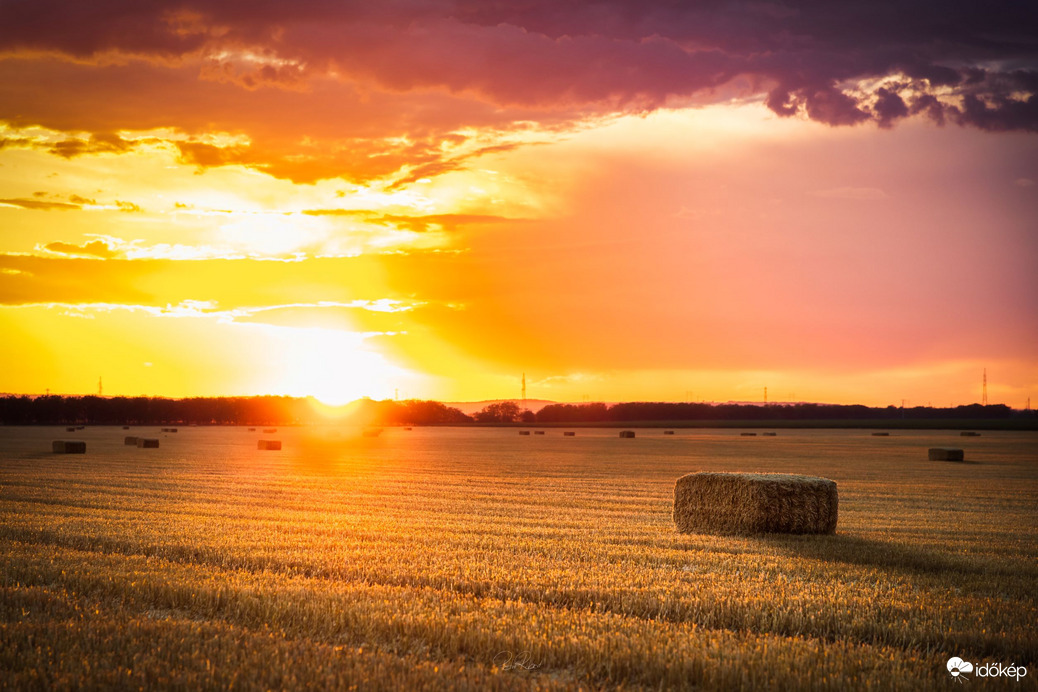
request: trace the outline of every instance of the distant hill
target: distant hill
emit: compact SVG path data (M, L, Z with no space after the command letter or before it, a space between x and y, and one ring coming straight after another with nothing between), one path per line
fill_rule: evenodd
M472 415L480 411L490 404L509 402L513 402L522 407L523 403L523 399L498 399L496 400L488 400L473 402L443 402L445 406L456 408L468 415ZM549 400L527 399L525 403L526 408L536 413L546 406L557 402Z

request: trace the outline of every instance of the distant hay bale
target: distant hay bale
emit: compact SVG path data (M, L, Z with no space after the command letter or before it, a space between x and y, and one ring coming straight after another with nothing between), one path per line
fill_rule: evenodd
M528 436L531 434L530 431L524 430L520 430L519 433L519 435L524 436Z
M874 436L888 436L891 434L888 432L872 432L871 435Z
M741 432L740 435L743 436L755 436L758 434L755 432Z
M178 432L178 428L172 427L170 428L163 428L162 427L161 432L168 433L176 433Z
M545 431L534 431L534 435L545 435Z
M959 436L968 437L979 437L980 433L979 432L971 431L962 431Z
M248 430L249 432L253 432L257 430L256 429L255 427L249 427Z
M138 448L159 448L159 440L154 438L137 438L136 444Z
M635 438L635 432L630 430L624 430L619 433L619 438Z
M764 431L763 436L776 437L778 433L774 432L765 432Z
M52 449L53 453L73 454L84 454L86 451L86 442L82 441L59 441L52 441Z
M413 428L411 427L405 427L404 430L407 431L412 431Z
M674 520L680 532L749 535L765 533L835 533L838 516L838 496L836 483L829 479L800 475L784 474L700 472L683 476L675 482Z
M139 438L135 436L126 436L124 439L124 445L131 446L137 446L138 440Z
M85 426L78 426L77 425L76 430L84 430L85 428Z
M278 432L277 428L264 428L262 432L265 434L272 434Z
M282 446L281 441L277 440L259 440L257 447L260 450L269 450L274 451L281 450Z
M563 435L569 437L575 437L576 433L577 432L571 431L564 431Z
M73 427L66 427L66 432L74 432L78 429L77 428Z
M674 435L676 431L672 430L664 430L663 433L665 435Z
M928 451L928 458L932 461L964 461L964 450L957 448L944 447L940 448L930 448Z
M130 426L126 425L121 427L123 428L121 429L125 430L129 430L130 428Z

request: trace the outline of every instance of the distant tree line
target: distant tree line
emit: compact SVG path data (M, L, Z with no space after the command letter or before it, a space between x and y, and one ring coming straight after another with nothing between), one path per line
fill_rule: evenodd
M972 405L949 408L914 407L909 408L814 404L774 405L643 402L620 403L550 404L535 413L509 401L491 403L472 416L436 401L409 400L405 401L360 399L346 406L339 420L345 423L373 425L562 424L738 422L766 422L799 421L838 422L949 421L1010 421L1023 427L1038 427L1038 411L1016 411L1004 405ZM1 396L0 401L0 424L13 425L62 424L123 425L286 425L329 422L312 399L274 396L170 399L146 397Z
M988 420L1009 419L1021 413L1003 405L982 406L978 404L951 408L916 407L910 408L887 407L875 408L859 405L800 404L790 405L714 404L697 403L632 402L608 406L601 403L579 404L552 404L544 407L536 415L536 422L611 422L716 421L854 421L915 420L961 420L965 419Z
M146 397L122 397L0 396L0 424L15 425L58 424L125 425L195 424L202 425L286 425L327 422L312 399L274 396L170 399ZM375 401L363 399L346 406L343 417L344 421L358 424L399 425L455 425L473 422L471 418L459 410L434 401Z

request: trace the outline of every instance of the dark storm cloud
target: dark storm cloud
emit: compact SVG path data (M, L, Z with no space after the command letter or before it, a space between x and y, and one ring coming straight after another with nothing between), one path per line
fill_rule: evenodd
M994 131L1038 129L1038 39L1038 3L865 0L838 2L814 0L753 1L617 0L432 0L338 1L150 0L6 0L0 4L0 54L19 64L3 94L0 119L17 123L92 121L83 132L113 132L141 122L187 129L219 123L224 131L247 133L264 149L213 151L200 146L180 147L182 158L205 166L239 162L295 179L318 179L343 167L374 175L454 167L435 152L398 152L401 159L360 166L350 161L316 161L300 171L295 159L256 134L256 120L270 113L293 143L335 123L343 138L391 137L410 130L412 120L440 138L461 127L503 127L526 120L555 124L601 114L647 111L670 103L723 101L735 94L760 98L779 116L801 115L835 126L874 121L884 128L920 112L939 124L949 122ZM81 77L40 80L36 71L55 71L55 55L72 71L89 64L127 81L91 87ZM96 136L57 148L59 155L121 150L127 144L114 136ZM27 59L41 62L28 83L17 77ZM59 83L79 108L57 107ZM147 64L161 76L139 84L147 72L131 65Z

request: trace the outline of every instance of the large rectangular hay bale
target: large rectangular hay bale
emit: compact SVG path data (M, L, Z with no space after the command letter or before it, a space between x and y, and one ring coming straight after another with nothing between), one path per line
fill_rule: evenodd
M565 431L564 430L563 435L569 437L575 437L576 433L575 431Z
M971 431L962 431L961 433L960 431L960 436L967 437L977 437L981 436L979 432Z
M835 533L838 516L838 496L836 482L823 478L790 474L700 472L685 475L677 480L675 486L674 520L679 532L748 535L767 533Z
M635 432L630 430L624 430L619 433L619 438L635 438Z
M154 438L137 438L137 444L136 442L138 448L159 448L159 440Z
M890 432L872 432L871 435L874 436L881 436L885 437L890 436Z
M259 440L257 447L260 450L270 450L274 451L281 450L281 441L275 440Z
M279 430L276 428L265 428L261 431L266 434L272 434L277 432Z
M52 442L52 449L53 453L75 454L82 454L86 452L86 441L64 441L60 440Z
M530 431L524 430L520 430L519 433L519 435L524 436L528 436L531 434Z
M956 448L941 447L943 448L929 448L928 453L928 458L932 461L936 460L945 461L964 461L964 450Z
M663 433L665 435L674 435L676 431L672 430L664 430Z
M124 445L131 446L136 446L139 438L136 436L125 436L124 439Z

